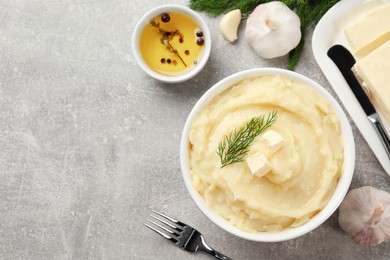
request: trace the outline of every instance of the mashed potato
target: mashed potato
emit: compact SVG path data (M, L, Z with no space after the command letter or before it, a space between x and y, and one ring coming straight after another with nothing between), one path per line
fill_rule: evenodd
M231 87L216 97L202 109L192 124L189 135L190 147L190 168L193 185L210 207L224 218L240 229L248 232L277 231L303 224L325 207L334 191L343 166L343 146L341 129L338 118L328 101L313 88L285 77L269 75L245 80ZM219 143L233 129L243 127L253 117L270 113L276 109L279 117L270 128L283 136L284 146L275 152L270 152L257 137L250 147L249 156L259 152L264 153L273 169L261 178L252 174L245 160L222 168L219 156L216 152Z

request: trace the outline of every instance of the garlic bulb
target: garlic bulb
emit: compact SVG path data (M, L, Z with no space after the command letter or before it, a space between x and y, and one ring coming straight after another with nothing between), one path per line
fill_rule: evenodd
M237 34L238 29L241 19L241 12L238 8L227 13L222 17L219 28L222 35L227 41L232 42L236 41L238 39Z
M349 192L340 206L339 211L339 223L342 229L353 239L360 244L374 246L379 244L386 240L390 239L390 194L386 192L369 186L354 189Z
M259 56L269 59L285 55L297 46L301 39L300 20L297 14L282 2L276 1L258 5L247 19L245 33L245 38L249 45L256 51Z

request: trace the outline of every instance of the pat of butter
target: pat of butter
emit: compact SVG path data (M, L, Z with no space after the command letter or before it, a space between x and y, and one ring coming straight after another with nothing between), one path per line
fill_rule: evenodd
M386 4L377 8L366 16L354 24L345 29L345 35L348 42L352 49L353 53L357 56L362 57L366 55L390 39L390 4Z
M375 107L381 112L382 112L388 123L390 123L390 86L389 82L390 64L390 40L365 57L357 62L353 68L354 71L357 75L363 82L364 87L368 90L368 94Z
M261 135L259 138L264 144L266 144L268 148L271 153L275 152L281 148L284 144L284 140L283 136L276 131L272 130L269 130Z
M254 154L246 159L247 164L252 174L257 176L260 177L261 177L268 173L272 168L271 164L265 157L263 153L259 152L255 154Z

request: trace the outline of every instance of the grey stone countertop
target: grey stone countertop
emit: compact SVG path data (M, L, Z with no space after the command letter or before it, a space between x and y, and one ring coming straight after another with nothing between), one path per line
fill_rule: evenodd
M321 226L300 238L278 243L263 243L247 241L227 233L207 219L194 204L182 181L179 159L179 144L184 123L194 104L207 89L225 77L239 71L257 67L286 67L287 57L263 61L243 40L243 27L239 33L239 41L232 45L223 40L218 30L220 17L213 18L201 13L211 28L213 44L209 61L200 74L185 83L172 85L160 83L146 75L136 63L131 50L131 40L134 27L143 14L157 5L172 3L187 5L187 1L152 0L148 1L114 0L0 0L0 259L210 259L208 255L188 253L178 248L142 225L151 209L156 209L192 225L202 232L210 245L236 259L389 259L390 243L384 243L374 248L358 246L339 228L337 211ZM390 191L390 179L378 162L352 121L350 119L356 144L356 167L351 188L367 185ZM314 79L335 95L313 57L311 46L312 31L308 31L303 55L295 71Z

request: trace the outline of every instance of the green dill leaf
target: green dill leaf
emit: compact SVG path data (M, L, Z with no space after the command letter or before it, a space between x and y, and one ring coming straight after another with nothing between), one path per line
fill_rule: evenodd
M274 111L269 114L267 118L263 115L257 117L253 117L246 125L247 126L232 130L219 144L216 152L219 155L221 163L221 168L234 163L242 161L245 157L249 151L249 147L252 143L256 137L272 125L276 121L277 117L277 111Z
M294 70L295 67L299 60L301 54L303 50L305 40L305 31L302 31L302 36L300 41L296 48L290 51L289 56L289 61L287 67L290 70Z

